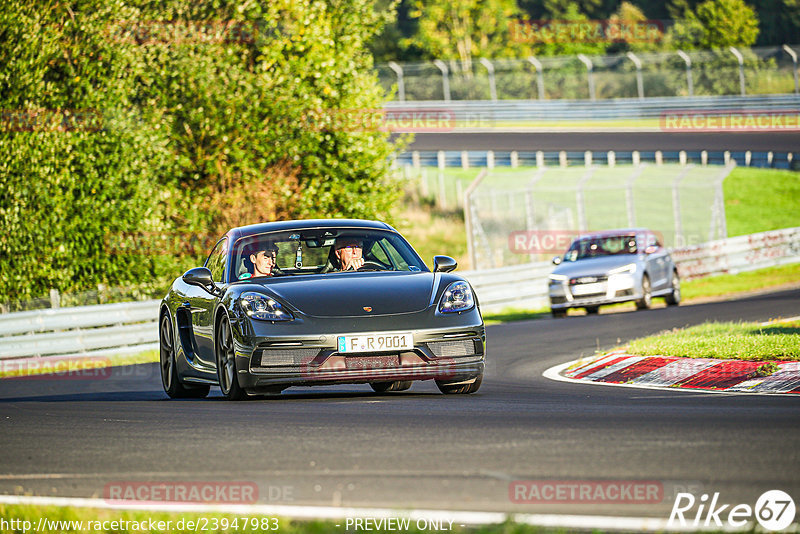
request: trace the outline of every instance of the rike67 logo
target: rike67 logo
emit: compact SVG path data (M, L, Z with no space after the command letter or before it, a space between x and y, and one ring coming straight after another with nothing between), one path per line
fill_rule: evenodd
M742 528L754 519L766 530L779 531L787 528L793 523L796 511L795 504L791 496L780 490L771 490L762 494L757 500L753 508L748 504L733 505L720 502L720 492L715 492L710 499L708 494L702 494L698 500L692 493L678 493L675 500L668 522L668 527L711 527Z

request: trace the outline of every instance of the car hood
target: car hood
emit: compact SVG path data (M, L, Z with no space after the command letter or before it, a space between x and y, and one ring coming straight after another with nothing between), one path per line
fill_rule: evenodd
M347 273L333 273L317 276L277 278L264 284L264 288L283 302L307 315L321 317L372 316L416 312L426 309L430 304L435 278L433 273L427 272L351 272ZM372 308L368 312L365 308Z
M631 254L614 255L583 259L573 262L565 262L556 267L552 272L554 274L564 275L571 278L576 276L597 275L604 275L610 270L633 263L638 263L639 259L637 255Z

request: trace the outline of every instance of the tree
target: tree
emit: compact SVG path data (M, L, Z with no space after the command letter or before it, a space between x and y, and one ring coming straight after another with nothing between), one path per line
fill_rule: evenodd
M742 0L706 0L698 5L694 10L690 9L686 3L678 4L682 9L682 20L673 27L670 32L670 40L676 48L695 49L707 49L734 46L748 47L754 44L758 36L758 18L754 10ZM676 8L676 13L681 12Z
M418 33L405 41L405 47L415 46L424 50L429 59L458 60L464 72L471 72L473 58L485 57L489 58L518 57L525 53L526 45L511 38L511 26L520 19L521 13L515 0L455 0L451 2L439 2L435 0L413 0L410 15L418 20L419 28Z
M118 0L78 0L68 3L38 3L10 0L0 4L0 175L0 271L0 294L22 298L43 294L50 286L68 292L96 287L96 283L118 285L170 278L208 253L207 243L231 225L294 217L357 217L389 219L398 191L390 176L390 157L395 147L379 118L386 97L377 79L366 43L392 13L376 12L371 0L240 2L233 0L165 1L138 5Z

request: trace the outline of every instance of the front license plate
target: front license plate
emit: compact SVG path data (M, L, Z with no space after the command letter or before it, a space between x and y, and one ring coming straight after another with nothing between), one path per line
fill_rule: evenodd
M573 295L585 295L602 293L606 292L605 284L601 283L591 283L587 284L574 285L571 289Z
M357 353L387 351L408 350L413 349L413 334L409 332L395 332L391 333L376 333L370 334L338 336L338 351L341 353Z

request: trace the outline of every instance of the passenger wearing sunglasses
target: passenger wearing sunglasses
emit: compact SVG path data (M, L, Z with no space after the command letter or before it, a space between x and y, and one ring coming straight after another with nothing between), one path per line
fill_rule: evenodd
M359 270L364 264L364 260L362 256L363 252L363 243L356 238L347 237L337 238L334 247L334 252L339 262L342 271L353 270Z
M250 253L249 258L253 266L253 273L244 273L238 277L242 279L271 276L277 274L278 269L276 265L276 261L278 249L274 243L268 242L255 244Z

